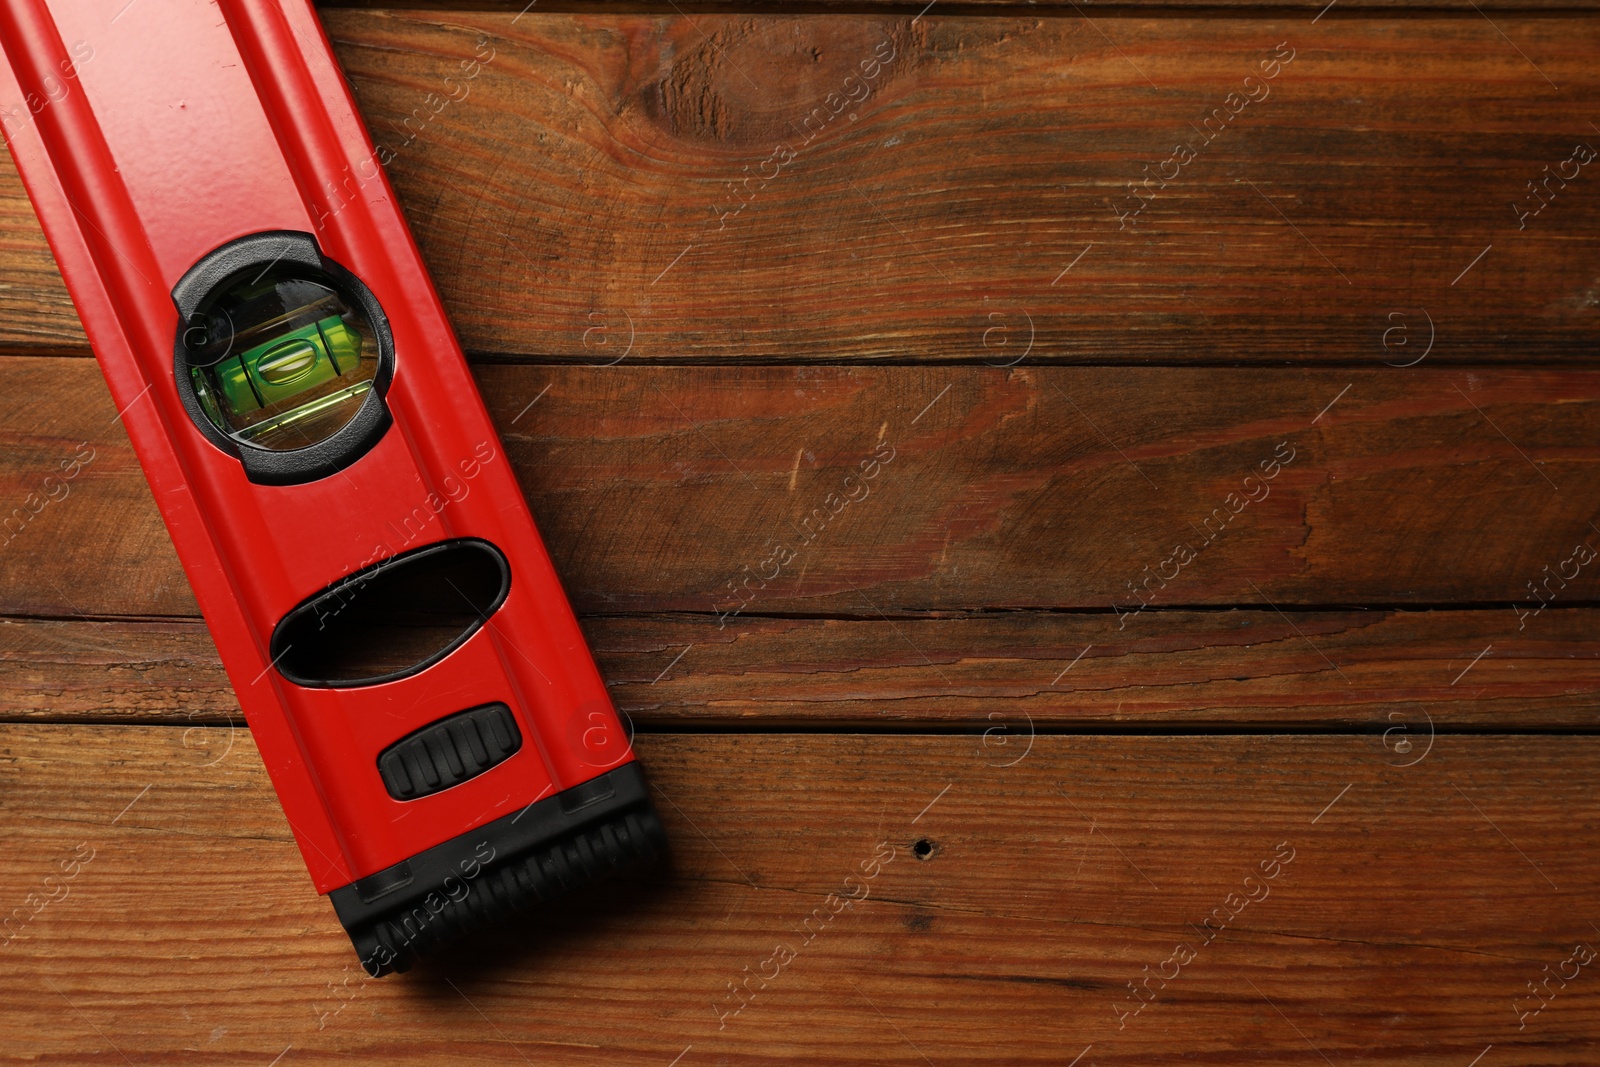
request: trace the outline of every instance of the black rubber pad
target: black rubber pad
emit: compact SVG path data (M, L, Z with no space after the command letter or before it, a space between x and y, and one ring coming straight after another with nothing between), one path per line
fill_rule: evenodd
M388 747L379 757L378 768L389 794L397 800L411 800L431 795L479 775L507 759L521 747L522 739L509 707L499 702L456 713L422 728Z
M464 833L328 894L367 972L374 977L409 969L417 958L474 931L494 925L524 906L540 903L620 873L637 871L664 855L667 843L638 765L632 762Z

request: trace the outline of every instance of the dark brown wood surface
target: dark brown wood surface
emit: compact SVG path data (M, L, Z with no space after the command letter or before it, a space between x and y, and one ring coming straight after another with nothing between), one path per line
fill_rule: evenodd
M589 617L584 626L614 698L635 724L649 729L732 725L886 729L953 728L982 731L996 751L1037 731L1106 725L1319 728L1359 726L1396 744L1435 728L1593 728L1600 695L1600 653L1593 638L1600 622L1593 608L1551 608L1533 632L1516 633L1502 614L1483 611L1250 611L1163 611L1120 633L1100 615L1045 613L968 614L934 619L819 619L815 617L753 617L722 626L694 614ZM243 723L214 647L199 621L82 621L14 618L0 625L0 704L12 718L81 723Z
M1600 428L1600 373L1588 371L1324 368L639 367L480 367L479 381L571 597L583 613L666 611L878 615L983 608L1070 609L1108 613L1108 633L1140 625L1139 595L1152 609L1186 605L1492 605L1512 632L1525 625L1512 607L1600 601L1600 566L1562 565L1587 538L1600 547L1600 483L1594 477ZM196 609L122 429L92 362L56 358L0 360L0 478L16 497L84 441L95 454L64 500L43 509L0 555L0 610L16 615L195 615ZM845 483L873 456L885 457L874 478ZM1172 558L1180 545L1196 554L1186 567ZM786 567L773 560L780 546L795 554ZM46 551L53 542L77 545L72 554Z
M1431 14L1407 18L1139 16L1109 18L683 15L594 16L328 11L326 21L375 139L394 155L389 170L466 347L497 358L767 360L1029 360L1035 362L1408 361L1435 335L1435 359L1456 362L1589 361L1600 209L1587 168L1521 229L1513 204L1591 139L1600 29L1591 18ZM13 178L0 193L8 288L0 291L0 343L57 350L82 336ZM434 113L446 77L486 39L495 53L460 101ZM1143 185L1183 141L1197 153L1164 188ZM845 82L886 42L889 61L870 82ZM1142 196L1152 198L1131 223L1118 222Z
M9 946L0 981L14 1032L6 1056L78 1062L270 1062L454 1062L622 1064L801 1062L831 1064L1069 1063L1136 1064L1180 1056L1275 1064L1357 1060L1463 1066L1492 1043L1501 1063L1588 1064L1600 1015L1600 989L1584 971L1534 1016L1524 985L1599 938L1590 924L1600 881L1593 751L1558 737L1449 737L1411 768L1375 742L1358 737L1042 737L1022 760L1005 767L975 738L665 734L639 739L675 846L670 868L642 885L566 903L399 980L362 980L325 903L315 898L247 734L136 727L11 726L0 730L0 785L7 799L0 892L19 900L81 846L93 856ZM729 991L781 944L797 956L735 1016ZM1183 944L1195 957L1135 1015L1128 984L1160 970ZM861 896L807 942L801 926L832 892ZM1208 941L1205 920L1233 903ZM862 862L886 857L864 881Z
M1590 4L1172 1L1015 4L612 4L575 11L470 0L444 9L333 7L323 16L503 438L651 781L675 851L666 869L530 916L399 979L364 980L329 905L315 896L15 171L0 163L0 787L0 1063L837 1064L1591 1064L1600 1038L1600 979L1579 950L1600 950L1600 559L1600 174L1587 165L1532 216L1527 185L1600 136L1600 25ZM1283 41L1295 56L1207 143L1204 124ZM496 50L464 101L417 112L481 40ZM886 849L866 895L805 942L802 923ZM1201 148L1128 224L1131 190L1181 140ZM859 100L833 114L827 97L885 41L889 57ZM737 1014L736 985L792 940L800 950ZM44 477L69 455L93 455L65 495L40 504Z
M1361 728L1398 743L1434 728L1593 729L1600 690L1599 618L1592 608L1550 608L1529 631L1517 632L1510 611L1428 610L1158 612L1120 633L1101 615L1038 612L964 613L935 618L742 618L720 627L715 618L689 614L588 617L584 627L619 706L638 727L650 729L747 725L754 728L963 729L986 733L998 748L1037 731L1099 726ZM0 623L0 707L8 718L57 722L219 724L242 722L213 645L199 620L103 621L12 619Z

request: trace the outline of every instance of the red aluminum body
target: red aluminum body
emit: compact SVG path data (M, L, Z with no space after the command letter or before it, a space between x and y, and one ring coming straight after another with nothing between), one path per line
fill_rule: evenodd
M482 401L316 16L305 0L0 0L0 103L11 148L317 888L324 894L632 760L622 730ZM360 277L381 304L393 336L394 372L385 397L394 422L370 451L338 474L294 486L255 485L234 458L206 439L183 406L174 380L175 284L203 255L241 236L276 229L309 233L325 255ZM275 623L308 597L376 560L457 536L487 539L510 561L510 595L487 623L439 663L401 680L357 688L302 688L280 676L267 651ZM391 798L374 767L385 746L452 712L499 700L512 708L524 739L520 751L486 773L429 797L403 802Z

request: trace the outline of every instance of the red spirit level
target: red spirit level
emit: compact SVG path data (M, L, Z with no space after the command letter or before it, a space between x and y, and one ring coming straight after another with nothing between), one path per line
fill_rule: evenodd
M404 970L422 949L590 878L654 858L665 842L622 729L322 29L307 0L0 0L0 96L5 133L318 890L329 895L368 972Z

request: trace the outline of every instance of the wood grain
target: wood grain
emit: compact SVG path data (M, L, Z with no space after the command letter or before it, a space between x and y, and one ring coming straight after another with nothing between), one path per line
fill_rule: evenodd
M795 14L916 14L926 5L902 0L690 0L684 3L666 0L542 0L535 9L541 13L574 12L589 14L676 14L732 13L770 15ZM1168 8L1223 12L1235 16L1259 12L1276 15L1303 10L1314 14L1327 7L1326 0L1143 0L1080 0L1075 6L1112 14L1144 13ZM316 4L326 18L334 9L427 11L432 12L505 12L515 15L525 8L522 0L321 0ZM992 16L1017 13L1022 8L1029 16L1072 17L1075 0L958 0L945 0L934 9L943 17L955 14ZM1401 15L1419 13L1430 15L1459 10L1472 11L1472 5L1459 0L1342 0L1334 11L1374 10ZM1572 15L1594 10L1591 0L1487 0L1476 5L1481 11L1550 12Z
M1600 602L1600 566L1572 558L1580 543L1600 548L1600 483L1594 476L1600 427L1600 375L1589 371L1278 369L648 367L480 367L478 379L570 596L584 614L689 611L721 617L803 613L871 617L980 608L1092 610L1106 614L1106 634L1144 626L1138 595L1154 607L1490 604L1509 633L1520 628L1511 604ZM0 491L18 508L86 440L95 456L61 501L47 503L0 551L0 615L195 616L195 605L94 364L53 358L0 360ZM1275 453L1293 458L1268 483L1258 480ZM1174 548L1196 553L1181 568Z
M1408 361L1435 337L1433 357L1454 362L1593 362L1600 219L1596 179L1550 185L1552 203L1521 227L1512 202L1570 157L1577 142L1600 144L1588 103L1600 92L1600 20L1514 16L1099 18L326 12L326 23L457 329L478 359L1011 362L1025 352L1032 363ZM58 351L82 338L8 166L0 182L0 348ZM1129 185L1160 169L1180 139L1198 152L1128 226ZM1280 41L1296 56L1274 79L1244 83ZM1204 127L1232 92L1268 94L1232 119ZM885 41L890 60L868 84L849 79ZM485 40L494 57L468 82L458 67ZM835 117L836 91L870 92Z
M722 629L705 616L590 617L584 627L618 707L640 728L965 729L982 733L996 760L1021 752L1037 731L1105 727L1193 728L1350 727L1374 731L1392 748L1421 749L1436 728L1520 728L1593 730L1600 721L1600 614L1593 609L1551 609L1520 633L1501 611L1356 612L1164 611L1120 632L1103 616L1030 613L899 620L787 618L738 619ZM242 724L242 717L205 628L199 620L99 621L0 620L0 720L97 723Z
M1179 1049L1220 1062L1311 1063L1310 1043L1331 1059L1461 1067L1491 1043L1507 1063L1587 1064L1600 1023L1600 988L1586 969L1520 1030L1514 1000L1578 944L1600 941L1590 923L1600 880L1595 742L1558 738L1445 738L1423 762L1403 769L1371 738L1044 738L1015 766L991 765L974 738L649 735L638 742L675 849L670 872L559 906L407 976L370 983L351 976L352 954L327 905L313 894L247 735L205 746L172 728L0 727L0 902L20 907L81 843L94 857L5 950L2 1062L149 1062L203 1054L211 1062L266 1063L287 1049L295 1061L622 1063L747 1063L888 1064L1066 1063L1090 1044L1097 1064L1143 1064ZM1198 948L1179 976L1119 1029L1117 1008L1135 1003L1126 983L1158 970L1182 942ZM798 954L738 1015L718 1020L729 988L790 941ZM804 944L795 931L829 893L861 893L868 893ZM1206 945L1195 929L1229 898L1267 889ZM860 881L881 842L893 857ZM1293 853L1263 882L1262 863Z

